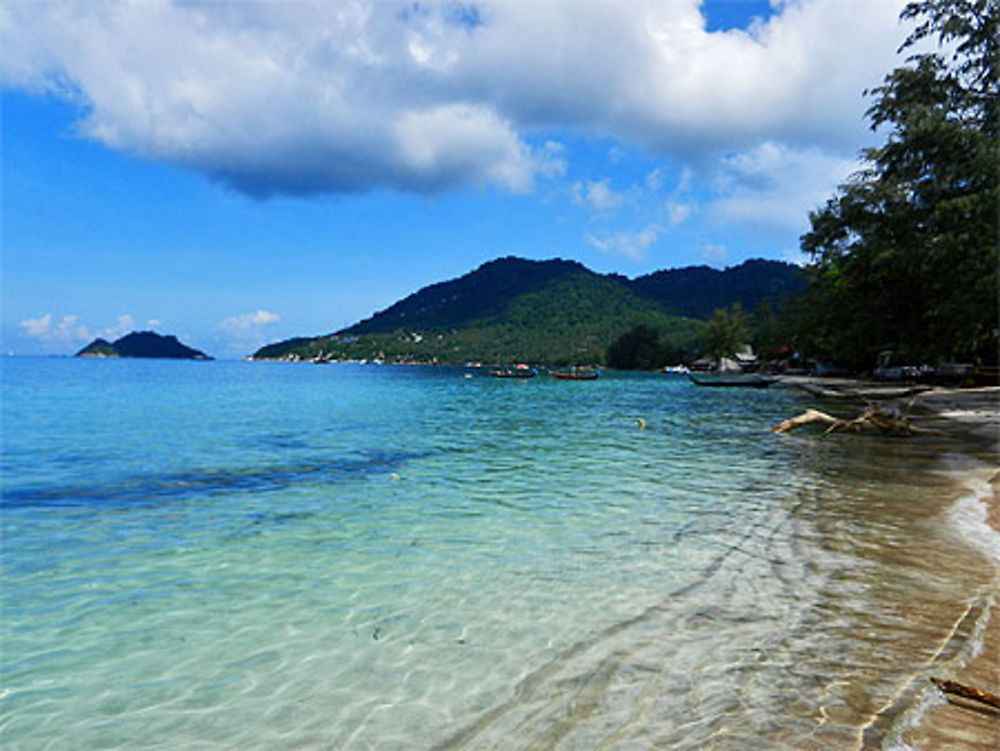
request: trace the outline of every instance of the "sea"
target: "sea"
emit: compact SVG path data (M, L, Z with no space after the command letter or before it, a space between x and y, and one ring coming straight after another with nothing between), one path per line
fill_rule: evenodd
M698 388L681 376L606 372L598 381L492 379L485 368L9 357L2 359L2 617L0 621L0 744L5 749L798 749L893 748L932 699L929 680L974 658L997 595L1000 542L984 521L992 465L988 448L959 433L905 440L803 430L776 436L769 429L816 402L784 384L765 389Z

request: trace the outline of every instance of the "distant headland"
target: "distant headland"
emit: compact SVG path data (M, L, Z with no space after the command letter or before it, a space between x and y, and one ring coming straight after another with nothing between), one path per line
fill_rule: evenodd
M739 303L746 312L773 314L784 301L803 292L809 280L802 268L778 261L754 259L722 271L703 266L660 271L630 280L622 275L596 273L576 261L554 259L540 261L509 256L493 260L460 277L427 286L350 327L326 335L288 339L261 347L251 356L253 360L329 362L333 360L380 361L400 363L543 362L551 365L608 364L607 348L640 324L653 332L655 343L670 341L671 351L663 353L663 362L678 361L682 353L699 350L701 334L715 310Z
M132 332L112 342L99 337L75 354L79 357L120 358L156 358L173 359L212 360L213 358L200 351L182 344L175 336L158 334L152 331Z

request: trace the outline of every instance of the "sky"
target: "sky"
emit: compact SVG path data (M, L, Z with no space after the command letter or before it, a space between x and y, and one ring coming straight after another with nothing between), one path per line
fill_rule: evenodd
M111 340L132 330L154 329L220 358L244 357L266 342L338 331L428 284L459 276L498 256L576 259L595 271L633 277L660 269L705 264L721 269L754 257L802 262L799 241L809 218L859 166L858 153L878 140L866 125L864 94L901 62L896 52L908 29L897 20L904 0L530 0L414 2L330 0L0 0L2 322L0 348L4 354L72 354L98 335Z

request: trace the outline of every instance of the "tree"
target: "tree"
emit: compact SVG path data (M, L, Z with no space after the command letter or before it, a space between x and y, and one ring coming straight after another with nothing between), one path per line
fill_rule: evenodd
M745 345L749 337L750 327L750 320L738 301L728 309L716 309L704 329L702 335L703 348L708 355L714 358L724 357L733 355Z
M919 22L899 52L936 40L939 51L914 53L870 93L876 97L867 114L873 130L888 128L886 144L863 151L864 166L821 210L810 214L812 230L802 237L802 246L817 264L818 277L808 304L822 308L806 338L818 342L823 354L857 367L871 366L879 349L905 350L911 358L928 361L957 357L997 361L998 222L998 149L1000 145L1000 42L997 35L1000 0L921 0L907 4L901 18Z
M605 363L610 367L623 370L650 370L657 369L671 362L676 362L682 355L680 349L669 340L661 336L657 330L645 324L636 324L618 338L608 347L605 357Z
M783 305L782 316L777 315L769 299L765 298L756 307L753 318L754 328L752 340L754 351L759 355L767 359L775 359L783 353L783 347L793 340L786 321L789 316L788 305Z

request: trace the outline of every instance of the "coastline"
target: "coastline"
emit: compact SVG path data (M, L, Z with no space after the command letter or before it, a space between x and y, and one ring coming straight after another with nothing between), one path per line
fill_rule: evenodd
M242 364L222 364L217 377L140 362L120 384L141 397L129 421L151 430L134 434L141 444L177 440L140 458L143 480L77 460L20 501L75 501L21 546L33 577L17 581L24 598L50 595L53 526L75 516L85 556L60 543L56 582L69 594L100 576L104 601L93 602L85 588L65 609L82 626L52 634L50 644L96 657L92 663L57 663L46 675L74 681L71 694L34 693L38 673L15 674L9 699L19 745L108 746L118 737L168 738L182 747L227 738L248 748L336 746L411 748L415 737L472 748L511 743L568 748L612 748L905 749L901 734L941 726L931 704L944 702L928 677L961 680L990 615L983 596L996 572L959 535L982 526L980 515L951 519L968 494L963 471L984 489L983 466L965 458L987 444L966 438L965 427L927 410L918 421L956 429L953 438L772 438L762 432L778 415L809 403L788 391L706 393L681 379L607 379L621 399L582 398L570 389L518 389L500 402L494 384L435 375L416 388L409 372L397 380L265 369L244 380ZM88 400L41 399L45 424L116 427L122 414L104 410L96 423ZM14 447L25 460L51 444L54 456L75 456L80 429L33 431ZM712 473L737 446L704 439L732 432L734 421L719 405L752 403L735 424L751 446L745 471ZM40 362L20 373L27 384L42 367L63 378L57 396L105 375L65 363ZM103 556L122 520L142 534L133 548ZM636 431L629 412L607 403L633 403L641 394L652 428ZM247 425L226 420L234 401L267 405ZM370 432L329 445L331 422ZM29 634L49 621L16 617L9 626ZM909 748L969 748L966 743L909 741ZM167 394L177 409L162 409L162 422L144 418ZM445 437L421 445L412 438L428 425ZM117 430L94 430L96 446L119 442ZM28 503L13 510L26 525L41 515ZM215 718L211 736L191 718L192 711ZM784 472L805 482L792 489L774 482ZM591 464L610 439L624 447ZM358 446L392 447L398 454L358 452ZM197 433L175 427L204 422L216 429ZM85 467L93 488L70 485ZM488 527L478 550L472 533ZM687 471L666 473L679 458ZM480 410L486 421L460 420ZM360 540L365 556L348 557ZM399 407L432 403L426 412Z
M1000 694L1000 603L996 600L1000 585L1000 467L998 463L1000 444L1000 388L988 387L968 390L935 389L916 396L913 405L929 412L930 419L940 423L941 428L970 435L982 446L984 451L976 457L985 463L980 467L965 470L971 493L960 500L962 508L952 507L953 514L979 515L978 523L988 525L994 535L984 541L989 532L981 529L968 541L991 560L997 572L987 619L975 639L974 649L970 657L938 677L981 689L996 695ZM992 711L984 705L944 695L932 686L925 690L925 708L912 727L901 733L900 746L904 749L961 749L971 751L986 751L1000 747L1000 710Z
M984 564L994 570L992 591L979 604L970 602L969 609L943 640L942 651L958 640L964 644L956 658L931 667L933 675L1000 696L1000 508L1000 386L969 389L934 388L911 397L883 401L884 407L915 419L922 426L934 428L966 442L957 454L963 460L944 470L967 490L947 511L948 522L961 531L965 543L980 554ZM916 686L904 705L895 710L884 748L900 751L959 749L966 751L988 751L1000 747L1000 712L983 705L947 695L928 682ZM887 388L886 384L833 379L796 377L781 379L792 386L803 383L817 386ZM841 399L845 406L863 402ZM976 616L975 609L981 606L983 611Z
M929 684L923 686L912 705L904 711L911 718L898 728L891 749L895 751L918 751L940 749L961 749L965 751L991 751L1000 746L1000 711L981 703L946 694ZM949 640L959 638L965 641L964 656L949 661L933 673L933 677L955 682L996 695L1000 692L1000 616L997 592L1000 587L1000 561L995 557L996 551L983 551L988 553L998 573L994 577L993 594L986 597L984 611L976 618L970 618L977 603L970 603L969 609L949 636ZM993 541L1000 540L1000 472L992 471L992 478L988 480L988 491L976 493L976 497L964 496L960 503L966 501L987 504L983 516L997 537Z

